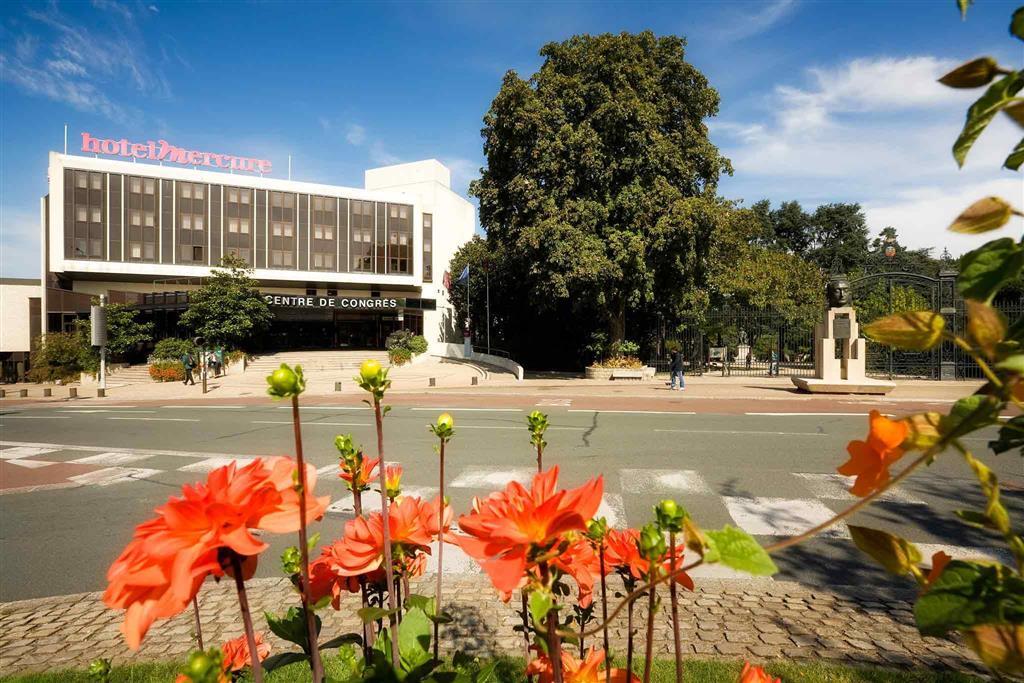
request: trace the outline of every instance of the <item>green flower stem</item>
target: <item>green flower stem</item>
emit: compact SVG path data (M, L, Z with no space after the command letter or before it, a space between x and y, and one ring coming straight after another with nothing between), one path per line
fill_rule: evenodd
M444 542L445 485L445 439L441 437L439 447L439 521L438 552L438 564L436 585L435 606L436 614L440 616L442 609L443 554ZM435 620L433 626L433 654L435 660L439 659L439 638L440 626L439 621Z
M1017 570L1019 575L1024 576L1024 554L1020 551L1024 544L1019 536L1013 532L1012 527L1008 527L1006 531L1003 535L1004 539L1007 543L1017 565ZM958 440L954 440L952 444L964 457L969 466L972 460L978 461L971 451ZM980 475L976 474L979 478L979 484L985 484L980 479ZM996 495L998 497L998 488Z
M308 493L305 465L303 454L298 395L292 395L292 406L293 428L296 447L296 459L298 468L299 502L300 525L299 530L299 544L301 559L301 587L300 594L305 615L310 655L310 663L314 683L320 683L324 678L324 672L317 643L317 635L314 614L310 604L309 554L307 536L306 497Z
M606 576L605 575L606 569L604 553L604 538L603 535L598 545L599 567L601 582L602 618L604 623L603 628L603 645L606 657L610 657L609 646L609 636L607 624L608 620ZM605 666L606 679L606 683L611 683L611 667L609 662Z
M653 649L654 627L656 604L656 587L652 584L649 590L647 625L645 645L645 659L644 666L643 683L650 683L653 663ZM652 561L652 575L656 575L656 564Z
M382 413L379 396L375 393L373 403L377 436L378 453L380 472L380 486L382 513L383 539L383 545L386 581L388 589L388 597L390 634L392 643L392 663L397 671L399 665L399 641L398 626L396 617L397 609L397 603L394 588L394 574L389 524L389 503L384 484L384 473L385 463L383 433Z
M683 664L682 662L677 593L677 584L675 580L671 580L669 584L670 599L675 655L675 669L676 683L682 683L683 679ZM669 540L671 571L674 574L677 568L676 545L676 531L671 531L669 535Z
M545 632L548 648L548 658L552 665L553 683L563 683L562 654L557 609L553 609L548 612ZM546 562L541 562L539 566L541 581L546 587L550 584L550 572Z
M631 591L630 594L636 593L636 597L630 600L628 596L625 603L628 604L627 625L627 653L626 666L627 676L632 676L632 666L634 655L634 628L633 624L634 616L634 607L633 603L636 598L643 594L642 592ZM623 576L624 589L630 591L635 584L631 579L627 584L627 580ZM615 609L610 618L606 618L604 626L607 627L608 619L613 619L621 609L622 603Z
M368 656L373 642L375 642L375 635L372 621L367 621L363 623L363 644L364 656ZM353 506L356 517L362 517L362 502L361 500L362 490L360 486L351 486L353 497ZM360 585L361 605L362 609L368 607L368 601L365 581L365 577L361 575L357 578ZM358 475L353 474L353 482L358 484L357 477Z
M194 612L196 637L199 650L205 650L202 631L199 608L197 596L194 596L192 601Z
M229 551L233 570L235 584L240 607L253 676L254 683L263 683L263 676L262 665L259 659L252 619L243 578L242 566L239 555L233 551Z

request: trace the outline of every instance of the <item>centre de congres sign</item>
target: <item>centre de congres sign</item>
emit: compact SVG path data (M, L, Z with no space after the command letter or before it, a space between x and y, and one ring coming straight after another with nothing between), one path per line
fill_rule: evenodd
M311 296L270 295L264 295L265 300L270 306L297 308L332 308L348 310L396 310L405 304L405 299L372 297L335 297Z

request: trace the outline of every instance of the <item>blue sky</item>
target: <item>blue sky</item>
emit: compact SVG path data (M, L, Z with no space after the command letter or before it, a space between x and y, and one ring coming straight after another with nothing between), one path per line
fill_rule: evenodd
M950 220L976 197L996 193L1022 204L1020 176L997 168L1021 132L1000 116L959 172L948 152L975 91L957 92L937 86L933 80L956 64L985 53L1018 67L1024 60L1024 46L1006 31L1016 1L980 0L961 23L952 0L907 2L776 0L764 2L598 3L198 3L95 0L71 4L3 3L0 14L0 274L9 277L38 275L38 198L46 192L46 151L61 148L65 122L75 150L80 131L139 140L163 137L178 146L273 159L276 175L284 175L291 153L294 179L360 186L364 168L434 156L450 166L457 191L463 192L482 164L480 124L507 68L529 76L539 67L538 49L545 43L581 33L651 30L687 36L689 58L722 94L721 114L710 122L713 138L737 169L719 185L722 195L747 201L797 199L809 207L832 201L862 202L873 230L894 224L907 244L961 252L980 241L943 232Z

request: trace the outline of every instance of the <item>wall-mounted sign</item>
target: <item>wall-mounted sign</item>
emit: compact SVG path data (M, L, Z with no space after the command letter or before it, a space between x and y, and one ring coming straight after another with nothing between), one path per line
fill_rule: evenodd
M268 294L263 296L268 305L279 307L302 308L333 308L347 310L396 310L405 304L404 299L369 297L340 297L277 295Z
M188 150L172 145L164 140L140 142L131 142L124 138L119 140L97 138L86 132L82 132L82 152L118 156L143 160L162 161L192 166L203 166L235 171L244 171L268 174L272 172L272 162L267 160L194 150Z

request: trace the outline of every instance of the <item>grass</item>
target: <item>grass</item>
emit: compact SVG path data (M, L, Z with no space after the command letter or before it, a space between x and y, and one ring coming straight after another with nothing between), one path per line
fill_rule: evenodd
M969 675L921 670L898 670L817 663L801 663L779 661L766 665L766 670L786 683L975 683L983 679ZM182 663L145 663L114 667L110 681L114 683L165 683L174 679ZM689 683L732 683L738 680L741 663L703 660L688 660L685 665L685 680ZM83 669L17 676L0 676L0 683L93 683ZM272 672L264 678L269 683L301 683L309 680L308 668L303 664L294 664ZM502 683L520 683L526 680L522 674L522 660L503 658L499 663L497 679ZM657 683L674 683L674 664L670 661L661 660L656 663L652 680ZM336 658L327 656L324 663L329 678L344 680L345 669Z

